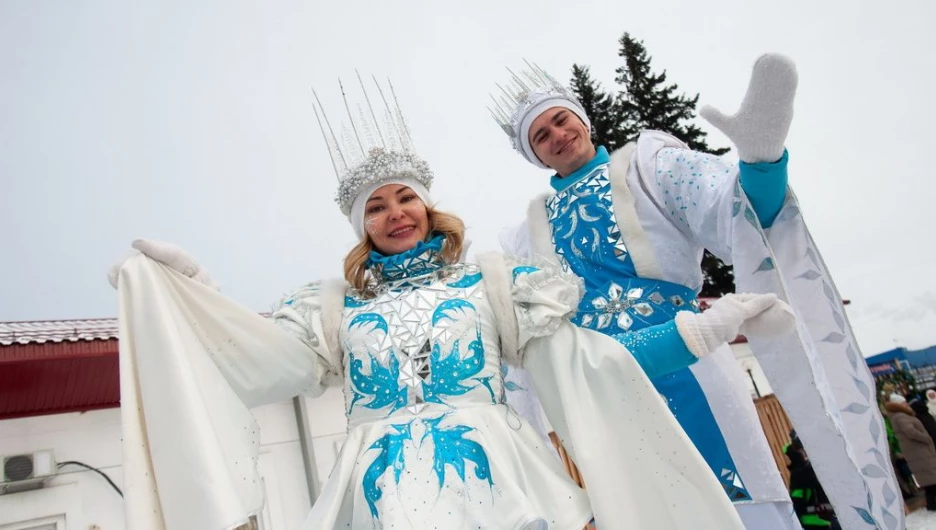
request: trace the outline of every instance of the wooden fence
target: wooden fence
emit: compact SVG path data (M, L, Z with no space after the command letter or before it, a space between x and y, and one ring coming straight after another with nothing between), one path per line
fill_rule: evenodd
M782 448L791 441L789 436L792 426L788 417L775 395L771 394L754 400L755 405L762 429L768 441L776 464L786 486L789 487L789 471L787 467L787 460ZM550 438L556 447L568 473L578 485L585 487L582 478L577 468L568 455L555 433L550 433Z
M789 434L792 428L791 422L775 395L771 394L754 400L763 431L769 443L775 461L786 486L789 487L789 474L786 457L783 452L783 447L791 441Z

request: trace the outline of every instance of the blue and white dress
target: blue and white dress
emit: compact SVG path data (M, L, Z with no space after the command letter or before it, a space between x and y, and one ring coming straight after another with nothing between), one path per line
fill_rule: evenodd
M222 294L141 255L126 261L120 273L122 343L121 362L127 517L135 528L194 530L236 528L263 510L264 488L258 473L259 431L249 409L304 394L315 398L329 386L343 386L349 428L341 452L305 524L306 529L580 529L593 517L604 528L692 528L702 530L739 530L742 524L709 469L664 405L637 360L618 341L569 322L582 293L577 279L554 268L512 262L497 253L478 256L478 264L445 265L437 258L443 241L438 238L395 257L372 256L373 292L366 296L349 290L344 282L327 281L306 286L282 300L269 320L225 298ZM505 402L504 361L525 367L538 390L545 414L577 464L589 489L584 492L569 478L551 446Z
M438 256L443 240L440 236L406 253L387 258L373 253L369 266L375 281L373 297L351 292L346 296L340 329L348 435L332 474L306 522L305 528L375 528L398 529L521 528L580 529L593 517L586 495L567 475L550 446L505 403L504 375L506 368L500 353L494 311L487 298L479 266L468 264L444 265ZM275 322L304 341L312 341L321 348L319 284L311 284L286 299L273 315ZM521 334L530 337L546 334L551 324L574 307L579 288L572 282L556 281L544 296L554 301L550 309L523 313L539 315L536 321L524 319ZM527 266L513 269L514 281L522 285L530 275L547 273Z

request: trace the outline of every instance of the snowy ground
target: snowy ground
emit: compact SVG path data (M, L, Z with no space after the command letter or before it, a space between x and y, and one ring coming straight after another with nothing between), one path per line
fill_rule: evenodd
M907 526L907 530L936 530L936 512L930 512L924 509L918 509L906 517Z

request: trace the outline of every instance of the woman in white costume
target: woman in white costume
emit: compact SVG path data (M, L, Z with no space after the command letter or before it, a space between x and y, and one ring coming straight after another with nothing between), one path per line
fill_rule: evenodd
M465 227L457 217L434 210L429 194L433 174L403 141L396 149L369 149L360 163L342 170L337 201L360 239L345 261L345 281L313 282L281 300L268 321L226 299L214 289L205 270L174 245L141 240L133 244L141 252L113 268L110 279L121 291L121 356L128 522L132 528L218 530L237 527L260 510L263 500L256 471L257 433L248 409L303 393L316 396L331 384L343 384L349 433L334 467L303 528L469 529L580 529L594 518L601 529L656 528L730 529L742 526L714 477L653 388L637 359L614 339L569 323L582 292L576 278L544 266L515 262L498 254L481 255L477 264L461 263ZM528 369L548 418L574 456L589 487L587 493L570 480L548 445L505 403L504 362ZM774 297L742 297L727 302L719 317L735 328L757 319L756 329L790 329L789 309Z

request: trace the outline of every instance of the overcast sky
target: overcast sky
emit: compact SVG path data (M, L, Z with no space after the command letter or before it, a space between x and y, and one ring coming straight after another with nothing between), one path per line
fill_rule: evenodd
M338 76L351 81L355 70L392 78L419 152L437 173L433 197L466 220L475 251L496 248L500 228L520 221L530 196L547 188L547 174L522 161L485 110L488 91L525 57L534 60L560 80L568 80L572 63L588 64L597 78L610 87L618 64L617 41L625 30L645 42L657 71L666 69L669 79L704 102L734 112L744 92L753 62L760 53L775 50L795 59L801 76L790 140L790 181L802 204L806 219L843 296L853 301L848 311L866 356L900 345L915 348L936 344L936 238L933 234L934 168L931 152L934 141L936 67L936 5L931 1L794 1L765 3L742 0L643 2L568 0L440 2L165 1L144 3L109 0L0 0L0 321L115 316L117 297L106 281L106 270L138 236L177 242L208 267L227 295L253 309L264 310L285 291L312 280L340 275L340 261L353 242L353 232L332 201L336 181L312 111L310 87L315 86L328 109L336 102ZM726 139L703 122L713 146L727 145Z

